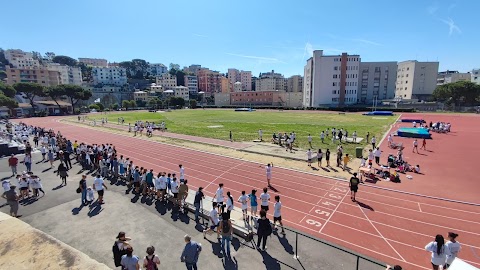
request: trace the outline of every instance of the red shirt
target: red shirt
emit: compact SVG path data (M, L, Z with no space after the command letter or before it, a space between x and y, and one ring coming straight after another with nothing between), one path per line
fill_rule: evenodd
M16 166L18 163L18 158L14 157L10 157L8 160L9 166Z

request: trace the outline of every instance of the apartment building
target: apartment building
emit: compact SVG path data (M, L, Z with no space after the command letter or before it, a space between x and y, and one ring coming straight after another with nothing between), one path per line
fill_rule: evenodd
M410 61L399 62L397 68L397 73L395 97L399 99L419 99L423 100L429 98L432 94L437 84L437 78L439 62L419 62L415 60L408 60Z
M172 89L173 91L174 89L174 96L176 97L180 97L187 101L189 100L189 88L184 86L177 86Z
M49 63L47 67L49 70L58 71L60 74L60 84L66 84L77 85L81 86L83 83L81 68L77 67L73 67L56 63Z
M195 94L198 93L198 80L197 76L193 75L185 75L184 78L185 86L188 87L189 91L191 94Z
M127 80L126 69L121 67L94 67L92 70L92 74L93 84L96 85L102 84L105 85L109 85L122 86L126 84L127 84Z
M235 82L233 86L233 92L241 92L242 90L242 83L240 82Z
M478 84L480 84L480 69L473 69L471 73L471 82Z
M228 69L228 74L227 72L229 82L231 89L232 92L233 88L233 87L236 82L240 82L241 84L241 91L251 91L252 83L252 76L251 71L240 71L236 69Z
M108 62L106 59L88 58L78 58L78 61L81 63L83 63L88 66L97 67L108 67Z
M323 105L329 105L342 106L357 103L359 66L361 59L359 55L350 55L346 53L339 55L324 55L322 50L315 50L312 57L308 59L304 69L304 80L303 103L303 107L317 107Z
M16 83L23 82L36 83L47 87L50 86L55 86L61 84L61 75L59 71L50 70L45 67L35 67L13 68L9 67L11 66L6 66L7 84L12 85Z
M4 55L6 60L15 68L26 68L39 67L40 65L39 61L37 59L33 59L33 53L29 52L25 52L21 50L17 49L9 49L4 51Z
M215 93L223 92L224 93L229 92L229 82L227 78L222 74L216 71L212 71L207 68L202 68L197 72L198 82L198 87L199 91L203 91L207 95L212 95Z
M193 64L195 65L191 65L188 67L184 67L183 70L186 74L190 74L197 75L198 71L203 68L202 67L201 65L197 65Z
M159 85L164 86L162 87L166 90L174 89L173 88L177 86L177 78L176 76L169 73L165 73L158 76L156 78L156 84Z
M279 73L275 73L273 69L271 72L264 73L260 73L259 77L256 81L256 86L255 84L256 91L285 91L287 85L286 80L283 75Z
M302 92L303 90L303 77L299 75L295 75L290 77L287 79L287 87L286 91L289 92Z
M457 71L452 71L446 70L448 71L443 71L438 73L437 76L437 85L441 85L449 83L452 83L460 81L471 81L471 77L472 77L470 73L461 73Z
M238 92L231 92L229 97L225 96L229 94L219 93L215 94L215 105L220 106L232 105L239 106L266 106L289 107L302 107L302 102L303 96L301 92L272 91L242 91ZM228 100L229 104L226 104Z
M395 95L395 86L397 74L397 62L360 62L358 83L359 89L357 98L359 103L364 104L372 104L376 100L394 99Z
M158 64L149 64L148 68L147 66L147 71L150 76L159 76L163 74L168 72L168 68L164 65L160 63L156 63Z

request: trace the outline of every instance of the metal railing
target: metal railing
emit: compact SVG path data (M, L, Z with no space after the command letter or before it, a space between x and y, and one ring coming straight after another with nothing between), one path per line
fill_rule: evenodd
M355 265L355 270L359 270L360 263L362 260L370 263L380 267L383 269L387 266L384 264L369 258L363 256L335 245L308 235L302 233L292 229L285 227L284 228L285 230L291 232L295 234L295 240L294 259L299 260L300 257L298 251L299 244L298 237L299 235L309 239L340 251L346 254L350 255L355 256L356 260Z

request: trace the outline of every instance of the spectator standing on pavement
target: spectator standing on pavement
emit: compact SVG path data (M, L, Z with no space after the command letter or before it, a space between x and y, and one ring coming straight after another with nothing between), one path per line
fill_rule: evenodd
M54 164L54 154L50 148L48 151L47 157L48 155L48 159L50 163L52 169L54 167L53 162Z
M202 249L202 245L190 239L192 238L188 235L184 235L184 240L186 244L183 251L181 255L181 262L185 262L185 263L187 270L198 270L197 265L200 253L201 253Z
M2 198L6 199L7 201L7 203L10 207L10 215L13 217L18 217L19 202L19 196L15 189L16 189L16 186L12 185L11 187L10 185L10 190L3 193Z
M458 234L451 232L449 232L448 235L449 240L445 245L450 251L451 255L447 255L445 266L444 265L443 269L448 269L453 262L456 257L457 257L458 253L461 249L461 246L459 242L455 240L457 236L458 238Z
M61 176L60 177L62 181L62 185L67 185L67 181L66 180L68 176L67 169L63 163L60 163L57 170L57 176Z
M218 229L221 233L222 237L221 242L221 248L222 252L226 258L230 259L231 258L230 249L230 245L232 237L233 229L229 216L228 212L222 214L222 221L220 221Z
M71 152L69 151L65 151L67 152L64 152L63 158L63 162L64 162L67 169L72 169L72 165L70 156Z
M195 213L195 220L198 224L199 221L198 217L200 213L202 207L202 201L205 197L203 193L203 187L199 187L198 191L196 192L194 201Z
M118 239L114 242L112 249L114 259L114 263L116 267L122 266L121 262L122 258L122 256L126 254L126 250L128 246L130 246L131 245L127 242L131 240L128 236L127 238L125 232L119 232L116 238Z
M272 231L272 227L271 227L269 219L266 216L266 211L262 210L260 212L260 219L258 220L257 239L257 249L260 249L260 246L263 240L262 250L265 251L267 247L266 245L267 239L268 236L271 235Z
M282 234L285 235L285 233L282 221L281 210L282 204L280 201L280 196L276 194L275 199L274 209L273 220L273 229L277 229L275 227L277 221L279 223L282 229Z
M155 254L155 248L153 246L147 247L146 254L147 252L147 257L146 255L143 264L143 266L145 270L158 270L158 266L160 265L160 261L159 257Z
M17 172L18 159L13 153L10 158L8 160L9 167L10 167L12 172L12 176L14 176L18 173Z
M86 179L87 175L86 174L82 174L82 178L79 182L79 188L81 192L81 205L86 205L87 203L87 186Z
M93 186L94 190L96 190L98 194L98 202L99 204L103 204L104 203L103 199L104 193L104 189L108 189L104 182L103 178L98 174L94 180Z
M139 261L139 257L135 255L133 255L133 247L129 246L126 249L126 254L122 256L121 260L122 270L139 270L140 268Z
M216 202L221 211L222 212L223 212L224 194L223 188L224 184L223 183L219 183L219 187L218 187L214 196L213 199L216 199Z
M226 205L226 210L227 208L226 217L228 219L230 219L230 216L231 212L234 208L234 204L233 197L231 195L230 191L227 192Z
M26 167L27 172L31 172L32 170L31 171L32 165L32 157L30 153L26 153L24 159L24 163Z
M180 182L179 191L179 206L184 208L185 214L187 211L185 204L186 199L188 196L189 189L187 184L187 180L184 180L184 182Z

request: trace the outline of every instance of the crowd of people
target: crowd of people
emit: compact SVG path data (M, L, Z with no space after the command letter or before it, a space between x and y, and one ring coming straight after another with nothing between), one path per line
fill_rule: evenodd
M186 202L189 192L188 182L185 176L185 167L179 163L178 172L159 172L135 165L133 160L118 153L116 147L111 144L89 144L67 139L58 131L20 124L14 127L13 136L22 138L26 146L24 159L25 171L17 174L18 159L14 154L7 160L21 192L16 193L16 186L8 180L3 180L2 185L5 191L2 196L10 206L11 216L18 216L18 202L31 196L38 197L40 192L45 195L40 178L32 172L32 147L29 141L31 136L35 147L40 149L44 161L55 167L54 162L59 161L57 172L62 181L62 185L67 185L68 170L72 169L71 157L81 165L83 171L90 171L94 177L92 185L88 185L87 173L83 173L77 191L81 196L81 206L90 205L94 202L96 190L98 203L103 205L106 188L104 178L124 182L133 193L166 203L170 200L181 211L186 211ZM266 186L258 197L257 190L253 189L249 193L242 191L236 202L240 204L244 221L256 228L257 240L256 247L260 250L267 250L267 237L277 230L276 224L280 224L281 232L285 236L281 213L282 205L279 194L274 197L273 210L273 223L268 219L267 214L270 210L270 196L269 191ZM220 183L213 197L212 208L208 215L208 225L203 232L205 239L209 233L215 233L220 240L222 254L227 260L231 258L230 248L233 232L231 214L234 209L235 201L231 191L225 191L224 183ZM424 248L432 254L432 268L436 270L441 266L446 270L460 251L460 244L456 239L458 235L450 231L446 244L442 235L437 235L434 240ZM120 232L112 249L116 266L121 266L125 269L139 269L140 261L124 232ZM191 240L190 235L184 235L185 246L180 258L188 269L197 269L198 256L202 250L201 244ZM146 269L158 269L160 262L159 256L155 254L155 248L151 246L147 248L143 264ZM195 209L195 221L200 224L200 215L203 211L204 189L200 186L195 194L193 205ZM380 166L381 150L377 147L370 150L367 158L362 159L362 166L372 167L373 162ZM349 161L349 154L344 154L342 145L337 146L337 166L346 169ZM356 201L355 196L361 181L354 172L349 183L352 201ZM323 152L320 148L316 154L318 166L322 167L323 157L326 161L326 165L330 167L330 149ZM403 160L401 148L394 160L389 160L389 165L405 166L406 162L398 163ZM267 185L271 186L273 163L265 165ZM347 136L347 131L332 129L331 134L339 140ZM135 123L136 131L141 134L143 128L154 127L153 123ZM314 155L309 148L307 155L307 160L310 167ZM278 134L294 141L295 131L288 135ZM401 266L387 266L387 269L401 270ZM420 172L418 164L413 170ZM257 210L260 202L260 211ZM377 142L373 141L372 146Z

